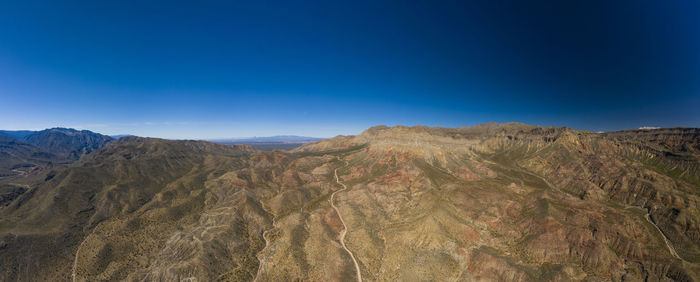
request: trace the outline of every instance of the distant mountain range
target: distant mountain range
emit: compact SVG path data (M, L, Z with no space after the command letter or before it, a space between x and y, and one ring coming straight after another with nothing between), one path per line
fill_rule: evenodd
M127 134L120 134L116 135L110 135L111 138L115 139L119 139L123 137L126 137L133 136L135 135Z
M38 168L43 167L59 159L56 155L43 151L36 147L24 142L5 135L0 135L0 179L7 177L19 175L25 175Z
M39 131L20 130L14 131L0 130L0 135L4 135L13 138L13 139L22 140L27 136L38 132Z
M212 139L208 141L219 143L229 143L234 142L253 143L257 142L258 143L270 142L279 143L306 143L318 141L325 139L325 138L308 137L304 136L288 135L277 135L279 136L261 137L235 138L221 139Z
M670 128L594 133L562 127L542 127L516 123L498 124L491 123L470 127L448 128L417 126L374 126L355 136L341 136L305 144L291 151L262 151L247 145L228 146L202 141L122 137L66 166L56 166L0 184L0 281L358 281L460 281L700 281L700 128ZM4 137L5 142L30 158L42 159L42 150L26 142ZM55 139L74 137L53 132ZM86 135L79 140L100 140Z
M277 135L279 136L261 137L238 138L220 139L212 139L208 141L220 144L228 145L243 144L252 146L262 150L276 150L274 149L290 150L302 145L308 143L324 140L325 138L308 137L291 135Z
M93 151L103 147L112 141L133 135L125 134L109 136L86 130L79 130L67 128L53 128L38 131L26 130L0 130L0 183L5 182L19 176L25 176L35 174L57 165L64 165L72 163ZM319 138L289 135L278 135L280 136L241 138L217 139L209 141L226 145L235 145L240 144L249 145L261 150L290 150L307 143L323 140Z
M4 130L0 131L0 179L13 176L30 174L35 171L57 164L67 164L75 161L87 154L106 145L115 139L108 136L86 130L79 130L64 128L53 128L39 131L10 131Z

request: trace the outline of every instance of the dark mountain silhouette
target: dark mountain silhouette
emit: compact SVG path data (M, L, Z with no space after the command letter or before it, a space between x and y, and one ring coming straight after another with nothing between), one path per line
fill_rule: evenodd
M111 137L85 130L79 130L63 128L53 128L40 131L0 131L0 182L10 177L32 174L44 169L51 165L61 165L70 163L77 160L84 155L104 146L113 140Z
M38 131L22 130L13 131L5 130L0 130L0 135L4 135L18 140L24 140L25 137L32 134L36 133Z
M6 136L0 135L0 180L7 177L19 175L25 175L31 173L36 170L60 159L60 158L53 154L41 150L25 142Z
M35 132L24 137L24 141L35 146L40 149L54 154L68 157L73 159L77 159L84 155L104 146L114 139L111 137L86 130L79 130L64 128L53 128Z

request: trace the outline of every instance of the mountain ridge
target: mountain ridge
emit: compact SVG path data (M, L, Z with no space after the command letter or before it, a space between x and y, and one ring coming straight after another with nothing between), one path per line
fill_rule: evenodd
M57 164L67 164L75 161L95 150L104 146L113 140L113 138L86 130L78 130L58 127L37 131L0 131L1 148L3 156L0 160L0 182L3 178L35 173Z
M374 127L354 136L340 136L307 144L291 151L263 151L247 146L230 146L201 141L178 141L127 136L98 149L71 165L52 169L26 178L26 191L14 189L0 212L0 278L12 280L37 280L61 277L78 281L107 280L170 280L181 279L249 281L312 280L356 280L356 265L365 280L478 280L547 281L592 280L697 280L700 273L700 196L695 178L699 173L698 129L667 129L601 134L560 127L542 127L518 124L493 124L466 128ZM16 271L30 266L39 270L33 273ZM41 246L41 252L26 246Z

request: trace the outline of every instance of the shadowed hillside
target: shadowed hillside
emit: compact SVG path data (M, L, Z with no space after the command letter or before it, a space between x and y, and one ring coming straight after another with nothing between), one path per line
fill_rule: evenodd
M84 155L104 146L114 139L111 137L86 130L77 131L79 130L61 128L51 128L28 135L23 138L24 141L44 151L50 152L57 155L65 156L71 159L77 159Z
M0 211L0 276L5 280L121 280L288 281L292 280L345 281L356 279L356 264L364 281L449 281L498 280L514 281L627 280L697 280L700 276L700 212L699 199L700 130L682 128L616 132L599 134L569 129L509 123L456 128L404 127L373 127L356 136L341 136L304 145L292 151L263 152L245 145L229 146L200 141L172 141L131 137L120 138L67 167L59 167L27 177L23 192L11 191Z
M35 174L56 165L69 164L112 141L111 137L85 130L80 131L72 129L60 128L54 128L41 131L0 131L0 182L10 181L14 178Z

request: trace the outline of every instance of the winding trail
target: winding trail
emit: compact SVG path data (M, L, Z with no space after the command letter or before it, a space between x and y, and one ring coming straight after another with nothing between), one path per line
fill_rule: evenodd
M634 206L629 206L624 209L636 208L641 210L645 213L645 218L650 224L654 226L659 233L663 239L671 255L680 260L685 261L682 257L680 257L673 246L671 245L669 240L656 223L651 220L650 215L646 210L640 207ZM556 187L550 183L543 177L533 173L527 171L522 169L519 171L527 173L540 179L546 183L549 187L557 191L568 195L568 194Z
M654 226L659 233L663 239L671 255L680 260L685 261L684 259L679 256L675 249L670 243L669 239L665 235L658 226L657 224L652 221L648 212L642 208L634 206L629 206L624 209L636 208L641 210L645 213L645 218L650 224ZM520 170L538 178L545 182L549 187L561 193L568 194L556 187L550 183L543 177L533 173L520 169Z
M649 213L645 213L645 217L649 223L650 223L657 229L659 233L662 237L671 254L678 259L685 261L685 260L681 258L675 250L675 249L670 243L668 239L664 233L662 231L650 218L650 217Z
M260 201L261 207L269 214L271 215L272 219L272 226L269 230L264 230L262 236L265 242L265 245L256 256L257 257L259 262L258 269L254 278L253 282L257 282L260 275L263 271L264 265L265 264L263 260L262 254L265 249L267 249L270 244L269 240L266 235L270 231L275 229L275 218L274 214L267 210L264 205L261 199Z
M76 280L76 273L78 261L78 256L81 248L84 241L83 240L76 251L73 264L72 267L72 271L71 278L73 282L77 281Z
M28 190L32 189L31 188L30 186L26 184L13 183L9 183L7 184L19 187L22 187Z
M88 237L92 235L97 227L96 225L91 232L84 238L83 239L79 245L76 251L72 268L71 280L74 282L76 281L77 270L79 253L84 243L87 239Z
M354 264L356 271L357 278L358 282L362 282L361 272L358 263L353 254L346 246L344 240L348 229L346 225L338 208L334 204L334 197L336 193L343 191L347 189L346 185L339 181L339 178L337 172L337 167L334 171L335 178L337 183L341 185L343 188L332 193L330 199L330 203L332 207L336 212L340 220L343 225L343 230L340 231L339 239L341 244L343 248L350 256ZM345 160L346 166L350 164Z
M650 224L654 226L659 233L663 239L671 255L678 259L682 260L680 261L686 261L681 257L680 257L673 246L671 245L669 240L659 227L651 220L650 215L645 209L637 206L629 206L624 209L629 209L634 208L638 209L644 212L645 214L645 218Z

